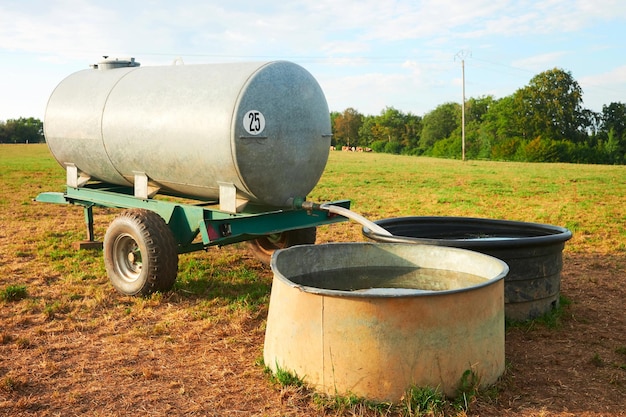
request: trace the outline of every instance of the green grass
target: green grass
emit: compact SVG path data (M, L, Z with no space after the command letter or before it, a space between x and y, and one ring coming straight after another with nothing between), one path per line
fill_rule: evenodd
M28 296L27 291L25 285L8 285L0 291L0 300L7 301L17 301L25 298Z
M241 309L251 311L257 310L269 301L270 283L256 271L251 269L233 259L229 262L206 263L191 254L182 256L179 260L179 268L177 280L174 287L175 292L186 298L221 299L232 311Z
M321 179L309 196L312 201L328 201L346 198L351 199L354 210L372 219L399 216L466 216L496 218L553 224L568 227L574 232L574 237L567 245L568 250L575 251L626 252L626 172L626 166L578 165L574 164L546 164L452 160L368 153L352 153L336 151L330 153L329 161ZM1 145L0 150L0 184L2 191L0 198L0 217L10 214L21 220L33 221L33 210L39 211L40 204L31 201L40 191L62 191L65 178L63 170L50 155L46 145ZM23 206L18 213L8 209L17 205ZM49 232L66 233L68 228L60 228ZM77 230L82 235L82 223Z
M263 367L265 373L274 384L281 388L291 387L296 389L305 396L309 396L316 405L326 411L330 411L338 414L347 412L351 415L357 415L364 410L372 411L377 415L384 416L390 413L409 417L459 415L470 410L470 406L479 395L480 378L470 369L466 370L460 378L455 398L447 398L443 392L437 387L423 386L409 386L401 402L395 403L369 400L352 394L342 395L329 395L315 392L308 387L304 378L291 371L281 368L277 363L275 373L260 360L257 360L257 364Z
M276 371L273 373L271 378L277 383L282 386L305 387L305 382L303 378L299 376L294 372L284 369L277 364L276 365Z
M567 245L567 249L573 251L626 252L626 180L626 166L521 163L480 161L465 161L366 153L352 153L336 151L331 153L325 172L309 199L316 201L326 201L344 198L351 199L354 210L372 219L401 216L458 216L481 217L552 224L571 228L575 236Z

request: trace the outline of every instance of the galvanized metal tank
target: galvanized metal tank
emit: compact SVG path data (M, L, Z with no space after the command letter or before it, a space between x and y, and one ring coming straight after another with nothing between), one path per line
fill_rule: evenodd
M480 380L481 387L493 384L502 375L505 366L503 280L508 270L507 264L497 259L474 251L438 246L391 243L333 243L321 245L302 245L275 252L270 263L274 274L267 321L264 350L264 363L275 372L279 369L297 374L308 384L330 395L352 394L371 399L397 402L410 387L436 387L453 397L464 373L470 369ZM432 276L425 280L403 275L407 269L427 270ZM476 281L462 281L459 276L472 275ZM366 278L354 271L376 272Z
M331 134L329 110L322 90L312 75L303 68L291 62L234 63L211 65L182 65L141 67L133 60L109 60L70 75L57 86L50 97L45 114L44 133L51 152L61 165L74 167L79 175L114 184L131 185L139 178L147 178L151 186L201 198L216 199L225 194L271 206L289 206L293 198L304 198L318 182L327 163Z

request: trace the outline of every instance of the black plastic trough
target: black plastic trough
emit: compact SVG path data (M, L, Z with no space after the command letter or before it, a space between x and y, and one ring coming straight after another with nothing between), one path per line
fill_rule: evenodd
M573 236L567 228L545 224L466 217L400 217L380 220L374 222L390 232L394 236L387 236L375 233L365 226L362 233L369 238L381 242L393 242L438 245L469 249L496 257L507 263L510 269L505 279L505 315L508 319L518 321L532 319L543 315L558 307L562 264L562 253L566 241Z

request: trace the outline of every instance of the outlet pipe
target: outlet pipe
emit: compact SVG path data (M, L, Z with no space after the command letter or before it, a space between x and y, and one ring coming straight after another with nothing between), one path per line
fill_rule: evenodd
M322 210L330 213L339 215L355 221L366 227L370 230L377 234L385 236L392 236L392 234L385 229L375 223L356 213L346 208L326 203L317 203L305 201L301 203L301 208L308 210Z

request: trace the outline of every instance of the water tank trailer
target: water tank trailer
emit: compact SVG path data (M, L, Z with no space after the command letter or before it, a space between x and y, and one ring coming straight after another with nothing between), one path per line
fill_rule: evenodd
M105 266L111 283L122 294L140 295L169 290L176 280L179 254L245 241L257 257L267 263L276 249L315 242L316 226L347 220L342 216L307 201L306 197L320 179L328 158L331 136L330 115L323 92L311 74L296 64L284 61L203 65L142 66L134 59L111 59L106 57L101 62L67 77L53 91L47 105L44 122L44 134L51 153L66 171L66 192L45 192L38 195L35 201L83 206L87 230L87 243L94 244L93 207L125 209L109 225L103 240ZM329 203L337 208L350 209L349 199Z

